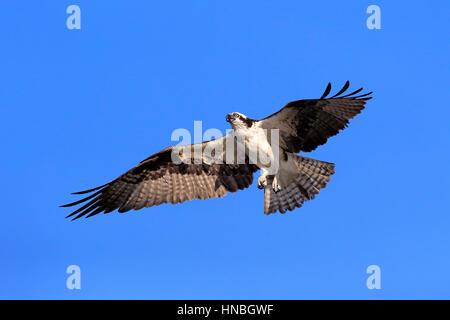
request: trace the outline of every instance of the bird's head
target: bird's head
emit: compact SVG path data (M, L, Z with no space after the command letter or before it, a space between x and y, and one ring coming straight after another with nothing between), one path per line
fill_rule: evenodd
M230 123L233 129L247 129L251 127L253 123L253 120L248 118L248 117L238 112L234 112L226 115L226 121Z

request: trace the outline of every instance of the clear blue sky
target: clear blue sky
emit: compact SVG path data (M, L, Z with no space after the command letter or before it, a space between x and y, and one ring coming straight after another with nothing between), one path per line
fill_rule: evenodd
M449 10L449 1L225 1L191 1L159 3L151 1L8 1L0 5L0 29L2 44L0 55L1 182L0 267L0 298L64 299L95 298L203 299L398 298L450 298L449 171ZM96 186L111 180L151 154L171 144L170 135L175 128L193 128L193 120L203 120L203 128L229 128L223 117L230 111L240 111L254 118L266 117L292 99L319 98L329 80L338 88L348 79L355 89L361 86L374 91L374 98L347 129L308 156L336 163L337 174L318 197L286 215L263 216L263 193L253 184L250 189L218 199L155 207L125 214L114 213L71 222L64 218L70 211L57 206L79 199L69 193ZM81 266L82 290L66 290L66 267L73 264ZM366 289L366 268L373 264L381 266L381 291ZM66 8L73 3L81 7L81 30L66 29ZM381 30L368 30L366 8L372 3L381 7Z

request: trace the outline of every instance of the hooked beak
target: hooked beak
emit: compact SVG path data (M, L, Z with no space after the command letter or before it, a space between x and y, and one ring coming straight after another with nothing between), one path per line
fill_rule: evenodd
M229 114L226 115L226 120L227 122L231 122L232 118L233 117Z

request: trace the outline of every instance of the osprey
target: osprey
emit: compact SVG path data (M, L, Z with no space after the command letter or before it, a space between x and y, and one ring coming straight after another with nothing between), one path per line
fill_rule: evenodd
M342 96L349 86L348 80L337 94L327 98L331 90L330 82L321 98L299 100L290 102L277 112L261 120L255 120L237 112L226 115L226 121L231 124L232 130L225 136L198 144L171 146L151 156L114 180L101 186L74 194L91 194L81 200L61 206L66 207L86 203L67 216L74 220L84 216L90 217L102 212L107 213L114 211L124 212L167 203L175 204L194 199L208 199L223 196L249 187L253 181L253 174L260 169L262 173L258 180L258 188L264 189L264 214L287 211L301 206L306 201L314 198L327 183L334 172L335 164L305 157L296 153L309 152L326 143L328 138L335 135L347 126L350 119L360 113L372 92L358 95L363 88Z

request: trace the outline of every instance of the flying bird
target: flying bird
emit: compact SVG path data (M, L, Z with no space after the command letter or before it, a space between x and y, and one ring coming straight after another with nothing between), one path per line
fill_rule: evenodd
M362 88L344 95L349 86L348 80L341 90L329 98L332 84L328 84L322 96L318 99L306 99L288 102L282 109L267 117L259 120L251 119L239 112L234 112L226 115L226 121L231 124L232 130L225 136L198 144L172 146L154 154L114 180L101 186L73 194L90 194L82 199L61 207L83 205L67 216L76 219L114 211L124 212L167 203L177 204L188 200L216 198L248 188L253 182L253 174L260 169L261 175L258 180L258 188L264 189L264 213L268 214L277 212L284 213L301 206L306 201L314 198L326 185L335 171L335 164L302 156L298 152L309 152L326 143L328 138L333 136L346 127L351 119L360 113L372 92L361 94ZM239 154L238 150L245 150Z

